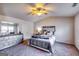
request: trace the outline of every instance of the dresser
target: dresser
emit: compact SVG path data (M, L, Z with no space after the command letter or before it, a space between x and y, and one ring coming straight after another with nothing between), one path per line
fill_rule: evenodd
M0 36L0 50L13 46L21 42L23 37L23 35L21 34L17 34L15 35L10 35Z

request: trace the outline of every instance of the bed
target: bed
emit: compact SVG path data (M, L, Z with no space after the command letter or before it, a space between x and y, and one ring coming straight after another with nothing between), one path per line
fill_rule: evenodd
M55 26L44 26L43 25L42 30L46 32L47 30L48 34L47 32L45 36L45 34L38 35L40 34L36 35L33 35L29 42L30 44L30 46L32 46L42 50L45 51L53 53L53 46L55 42L55 30L56 32Z

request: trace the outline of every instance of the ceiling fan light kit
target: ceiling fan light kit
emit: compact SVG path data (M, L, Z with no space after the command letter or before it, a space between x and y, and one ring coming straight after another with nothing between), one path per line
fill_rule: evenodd
M34 15L38 15L39 16L45 14L45 15L48 14L48 10L45 8L43 3L36 3L34 7L31 8L31 14Z

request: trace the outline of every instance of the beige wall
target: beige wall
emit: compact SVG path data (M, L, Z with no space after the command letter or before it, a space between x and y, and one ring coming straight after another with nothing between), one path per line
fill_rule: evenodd
M35 28L43 26L49 26L47 25L52 26L56 26L56 41L67 43L72 44L74 44L74 22L73 24L74 20L72 17L48 17L44 19L42 19L42 20L35 23Z
M79 49L79 15L78 13L75 17L75 44L78 49Z
M0 15L0 21L6 21L16 23L19 25L20 30L24 35L24 39L29 39L33 33L33 22L26 21L19 19L11 17L5 16Z

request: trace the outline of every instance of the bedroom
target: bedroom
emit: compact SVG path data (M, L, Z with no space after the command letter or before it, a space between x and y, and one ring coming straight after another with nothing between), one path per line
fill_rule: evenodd
M79 54L79 50L78 52L79 46L79 42L78 37L79 39L78 35L79 29L78 31L79 27L77 26L79 23L79 5L77 2L76 5L73 3L47 3L43 4L45 3L39 3L41 4L37 3L38 4L32 3L11 3L13 4L6 3L2 3L1 5L0 3L0 40L1 40L0 43L0 55L17 56L51 56L49 55L54 56L54 55L57 56L75 56L73 55L78 56ZM52 52L54 53L51 53L50 48L52 47L46 46L49 47L49 52L44 51L43 49L44 47L41 48L40 44L43 44L43 41L41 39L40 43L39 41L34 41L36 42L32 44L36 44L34 47L31 47L29 41L33 39L33 38L38 40L38 38L31 37L34 35L38 33L40 33L36 36L39 36L41 31L44 34L42 31L44 29L41 27L46 26L52 27L51 26L55 26L54 30L51 31L54 32L53 36L55 36L54 46L52 46L53 50ZM38 12L40 11L44 11L46 12L41 12L44 14L39 14ZM36 45L39 47L40 45L40 48L39 48L35 48ZM14 26L14 29L11 29L12 26ZM19 36L17 41L17 35ZM33 8L37 8L38 9L34 9L33 11ZM34 10L35 10L37 11L35 12ZM1 33L5 33L3 34L1 34ZM18 53L16 52L17 50L18 52ZM44 10L42 9L45 8ZM14 38L16 39L11 39ZM46 44L48 43L44 43L45 44ZM54 28L50 28L52 29ZM76 6L73 6L74 5ZM6 39L3 39L4 38ZM49 42L48 44L49 45Z

